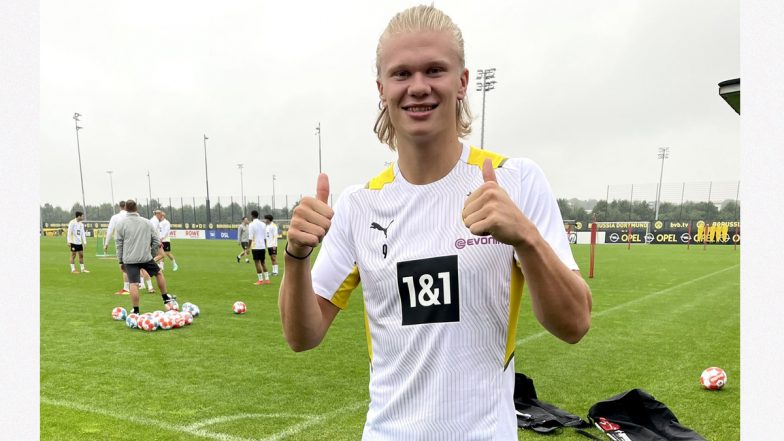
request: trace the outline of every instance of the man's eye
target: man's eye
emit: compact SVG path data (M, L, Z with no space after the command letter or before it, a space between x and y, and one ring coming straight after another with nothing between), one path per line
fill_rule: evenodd
M393 74L393 78L399 79L403 79L409 77L410 75L411 74L407 71L399 71L394 73Z
M438 74L443 72L444 70L443 68L439 67L433 67L429 69L428 70L428 74Z

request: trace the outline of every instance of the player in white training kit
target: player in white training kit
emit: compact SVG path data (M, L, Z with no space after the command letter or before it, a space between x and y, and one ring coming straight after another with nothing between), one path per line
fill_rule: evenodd
M251 210L252 221L248 228L248 232L252 256L254 261L258 279L254 284L259 285L270 284L269 275L265 262L266 248L266 224L258 218L259 214L257 210Z
M248 263L249 261L248 254L249 256L249 247L248 249L249 241L248 226L249 222L246 216L243 216L241 223L238 227L237 234L237 240L242 249L242 252L236 256L237 263L239 263L242 256L245 256L245 262Z
M83 249L87 242L83 222L83 213L80 211L75 211L75 218L70 221L68 225L67 237L67 241L70 251L70 269L72 274L77 274L78 272L75 268L75 259L78 254L81 273L89 273L90 271L86 269L84 264Z
M264 222L266 225L266 242L267 252L272 263L272 275L274 276L278 275L277 252L278 237L279 233L277 224L273 222L273 216L267 213L264 217Z
M159 225L158 229L160 236L163 254L171 260L172 264L172 271L178 271L178 266L174 256L171 252L171 244L169 234L171 230L171 225L166 217L166 213L162 210L158 212Z
M161 211L157 209L153 211L153 216L149 220L155 230L159 232L159 242L160 240L160 215ZM157 253L157 254L153 253L153 258L161 270L164 270L164 255L163 251L162 244Z
M116 228L119 222L127 216L127 211L125 209L125 205L126 201L122 200L118 204L120 211L111 217L108 225L103 249L105 254L108 250L109 240L116 240ZM123 281L123 288L115 293L117 295L130 295L128 277L121 266L121 270Z
M319 175L315 197L304 197L293 211L286 248L286 266L280 291L279 304L285 339L296 352L318 346L339 311L347 306L349 293L362 282L370 363L370 402L363 434L363 440L518 440L513 398L517 320L524 281L528 283L534 316L550 333L571 344L580 340L590 328L591 294L571 254L556 201L541 169L529 159L513 159L459 142L470 132L471 117L465 99L470 74L465 67L462 35L450 18L432 6L418 6L396 14L380 38L377 50L377 81L381 111L374 129L380 140L399 152L397 162L364 185L347 188L333 208L328 207L329 183L326 174ZM309 254L323 239L322 247L311 270Z

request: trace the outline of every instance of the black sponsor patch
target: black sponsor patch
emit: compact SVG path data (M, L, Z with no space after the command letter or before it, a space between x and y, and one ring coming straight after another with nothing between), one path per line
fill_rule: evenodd
M459 310L458 255L445 256L401 262L397 262L397 278L402 310L402 325L412 325L428 323L456 322L460 320Z

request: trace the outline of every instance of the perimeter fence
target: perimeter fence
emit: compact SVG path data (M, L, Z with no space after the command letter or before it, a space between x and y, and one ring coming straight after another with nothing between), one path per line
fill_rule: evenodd
M557 195L563 218L585 222L595 219L599 221L651 221L655 220L676 221L700 220L711 221L738 221L740 216L739 181L664 183L659 190L659 184L639 184L607 185L605 195L596 195L595 199L583 200ZM259 211L260 215L271 214L277 220L289 219L293 209L304 195L298 194L245 196L244 200L239 196L219 196L210 199L209 205L204 197L188 196L140 197L135 199L139 206L138 210L141 215L151 217L154 209L164 210L173 228L227 228L236 225L253 210ZM95 221L107 221L118 210L110 201L101 201L95 204L88 204L86 211L79 201L66 208L44 203L41 207L41 228L47 228L67 224L73 217L76 210L88 213L85 219ZM334 202L335 195L330 195L330 205Z

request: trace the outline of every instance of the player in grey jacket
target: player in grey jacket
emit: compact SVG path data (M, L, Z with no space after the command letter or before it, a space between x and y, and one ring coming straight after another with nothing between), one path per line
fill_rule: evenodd
M122 269L126 272L130 285L130 294L134 313L139 313L139 291L138 284L140 280L140 270L144 268L150 275L155 276L165 305L173 301L176 297L169 295L165 279L159 267L152 257L157 254L160 244L159 232L148 220L140 216L137 211L137 203L133 200L127 200L125 208L128 215L117 225L116 232L117 255Z

